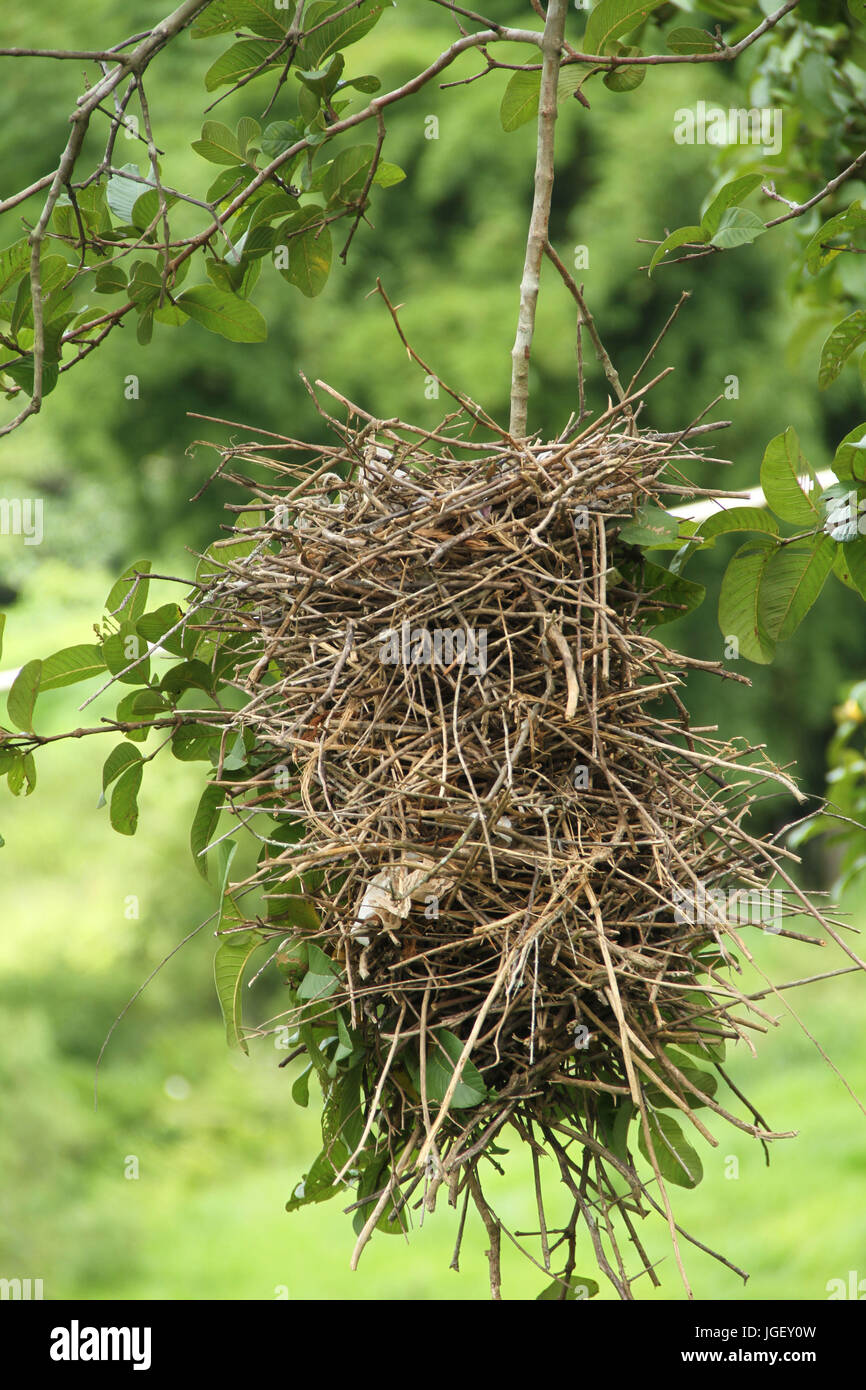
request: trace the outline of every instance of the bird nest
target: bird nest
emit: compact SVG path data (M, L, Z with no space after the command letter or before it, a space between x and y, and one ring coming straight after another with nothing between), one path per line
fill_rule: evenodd
M730 1110L716 1096L727 1045L774 1020L736 985L736 958L749 957L749 931L789 932L781 923L791 913L813 912L784 867L787 852L747 828L748 807L768 782L792 784L756 750L692 728L679 692L691 668L725 670L669 650L656 633L683 609L675 581L663 585L618 533L638 505L686 488L678 463L696 455L681 437L650 435L612 417L549 443L476 442L454 416L431 432L354 413L327 447L262 435L224 450L220 468L252 491L261 512L217 549L189 622L232 653L235 683L245 700L231 724L251 751L243 780L218 768L238 815L265 809L277 822L243 891L260 891L261 912L244 914L284 973L290 1002L277 1021L324 1087L323 1150L288 1207L347 1190L358 1236L353 1265L373 1231L404 1231L441 1193L463 1213L473 1203L488 1229L491 1287L498 1297L501 1223L483 1187L521 1141L538 1213L530 1254L552 1281L547 1297L580 1297L593 1283L577 1273L579 1224L587 1226L597 1264L625 1299L638 1272L658 1280L635 1224L652 1210L664 1216L681 1259L668 1191L700 1180L700 1141L717 1144L709 1125L722 1120L762 1140L778 1137L735 1088ZM545 1205L551 1181L566 1192L571 1215L550 1220Z

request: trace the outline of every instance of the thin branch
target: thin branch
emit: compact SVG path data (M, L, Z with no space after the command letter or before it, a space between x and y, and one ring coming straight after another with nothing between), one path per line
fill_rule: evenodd
M587 328L597 356L606 377L620 403L624 401L627 393L623 389L619 376L600 338L592 315L581 291L550 243L546 239L543 250L554 265L577 304L581 315L581 324Z
M786 4L769 16L751 32L734 45L723 45L712 53L688 54L653 54L631 57L609 56L574 53L563 66L575 63L592 64L604 69L626 66L654 66L703 63L716 63L733 61L779 23L786 15L796 8L800 0L787 0Z
M541 264L548 237L549 218L554 178L554 138L557 113L558 81L568 0L549 0L542 44L543 63L539 104L534 196L521 283L517 332L512 353L512 365L509 432L516 439L525 438L527 429L529 378L529 363L534 332Z
M411 359L417 363L428 376L434 376L440 385L475 421L501 435L505 434L493 419L468 397L452 388L438 376L418 354L409 342L398 319L398 306L393 305L384 289L381 280L377 277L376 289L370 293L379 293L387 306L399 337Z
M340 260L345 264L350 247L358 227L364 215L368 197L379 163L386 133L384 118L381 112L376 113L378 133L377 142L371 164L362 190L357 201L357 212L352 224L347 240L340 254Z
M793 205L789 212L774 219L765 224L767 228L774 227L802 215L834 191L844 182L861 169L866 163L866 151L864 151L845 169L827 183L822 190L804 203Z

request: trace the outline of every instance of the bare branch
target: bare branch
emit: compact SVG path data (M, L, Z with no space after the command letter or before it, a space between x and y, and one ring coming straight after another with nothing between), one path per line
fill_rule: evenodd
M555 266L569 291L577 303L580 314L580 323L587 328L598 358L607 379L619 402L624 402L626 395L617 372L600 338L592 315L583 296L582 291L573 279L549 241L545 241L544 252ZM630 419L631 413L626 406Z
M549 0L542 45L543 63L539 105L534 197L521 284L517 333L512 353L510 432L514 438L525 438L527 425L529 365L539 286L541 264L548 238L548 227L554 176L554 133L557 114L558 82L568 0Z

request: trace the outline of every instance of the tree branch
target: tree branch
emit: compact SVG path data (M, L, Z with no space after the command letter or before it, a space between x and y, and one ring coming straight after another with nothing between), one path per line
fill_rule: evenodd
M582 292L548 240L546 240L543 248L545 253L555 266L568 289L578 306L580 316L579 324L586 326L604 373L619 402L623 401L626 395L617 372L601 340L592 315L583 296Z
M111 94L130 72L139 76L156 52L191 22L194 17L209 4L211 0L185 0L180 6L157 25L130 54L115 55L117 66L79 99L70 120L73 128L51 182L47 198L39 219L29 237L31 250L30 267L31 298L34 324L33 361L33 395L25 408L10 422L0 429L0 438L12 432L30 416L39 412L42 401L45 339L40 265L41 247L52 212L63 189L70 182L76 161L83 145L92 113L105 97Z
M576 63L592 64L605 69L626 66L658 66L682 64L715 63L733 61L774 27L799 4L799 0L788 1L742 39L734 45L723 44L715 52L692 54L644 54L633 57L627 57L571 53L565 65Z
M534 329L542 259L548 238L549 217L554 177L554 136L557 111L557 90L568 0L549 0L542 44L543 61L539 107L534 196L521 284L517 332L512 353L511 403L509 431L516 440L525 437L527 428L529 364Z

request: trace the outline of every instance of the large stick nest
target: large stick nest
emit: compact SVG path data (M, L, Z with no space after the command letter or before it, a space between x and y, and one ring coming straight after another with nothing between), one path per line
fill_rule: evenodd
M274 934L292 986L322 977L321 998L303 985L287 1015L313 1055L339 1012L361 1078L353 1115L326 1127L325 1182L361 1180L358 1251L375 1228L404 1226L418 1182L429 1207L441 1183L473 1199L489 1230L492 1280L497 1286L499 1223L480 1187L479 1165L510 1127L534 1152L543 1266L563 1243L562 1297L570 1296L577 1219L587 1221L598 1261L624 1298L632 1282L613 1235L612 1215L620 1215L640 1252L631 1218L653 1208L670 1216L665 1183L695 1184L701 1165L682 1129L717 1143L706 1122L720 1117L762 1139L774 1137L756 1111L734 1115L714 1098L726 1042L767 1026L766 1010L741 992L730 972L732 952L749 956L748 932L761 929L771 880L783 887L773 898L772 930L788 912L811 911L784 868L785 853L747 829L746 809L766 779L789 783L754 750L691 729L679 690L695 661L669 650L657 637L658 623L678 614L676 587L652 591L638 553L617 539L638 504L684 488L677 462L695 454L681 441L600 425L552 443L472 444L451 420L432 433L367 419L325 448L274 439L231 447L222 463L266 464L265 482L253 485L266 519L242 534L253 544L206 585L199 621L223 636L239 632L236 681L248 700L234 722L262 757L253 783L224 780L240 805L269 807L282 825L245 888L265 887L267 908L257 920ZM572 1221L546 1234L537 1155L544 1151L575 1203ZM342 1074L335 1058L327 1075L312 1055L328 1091Z

